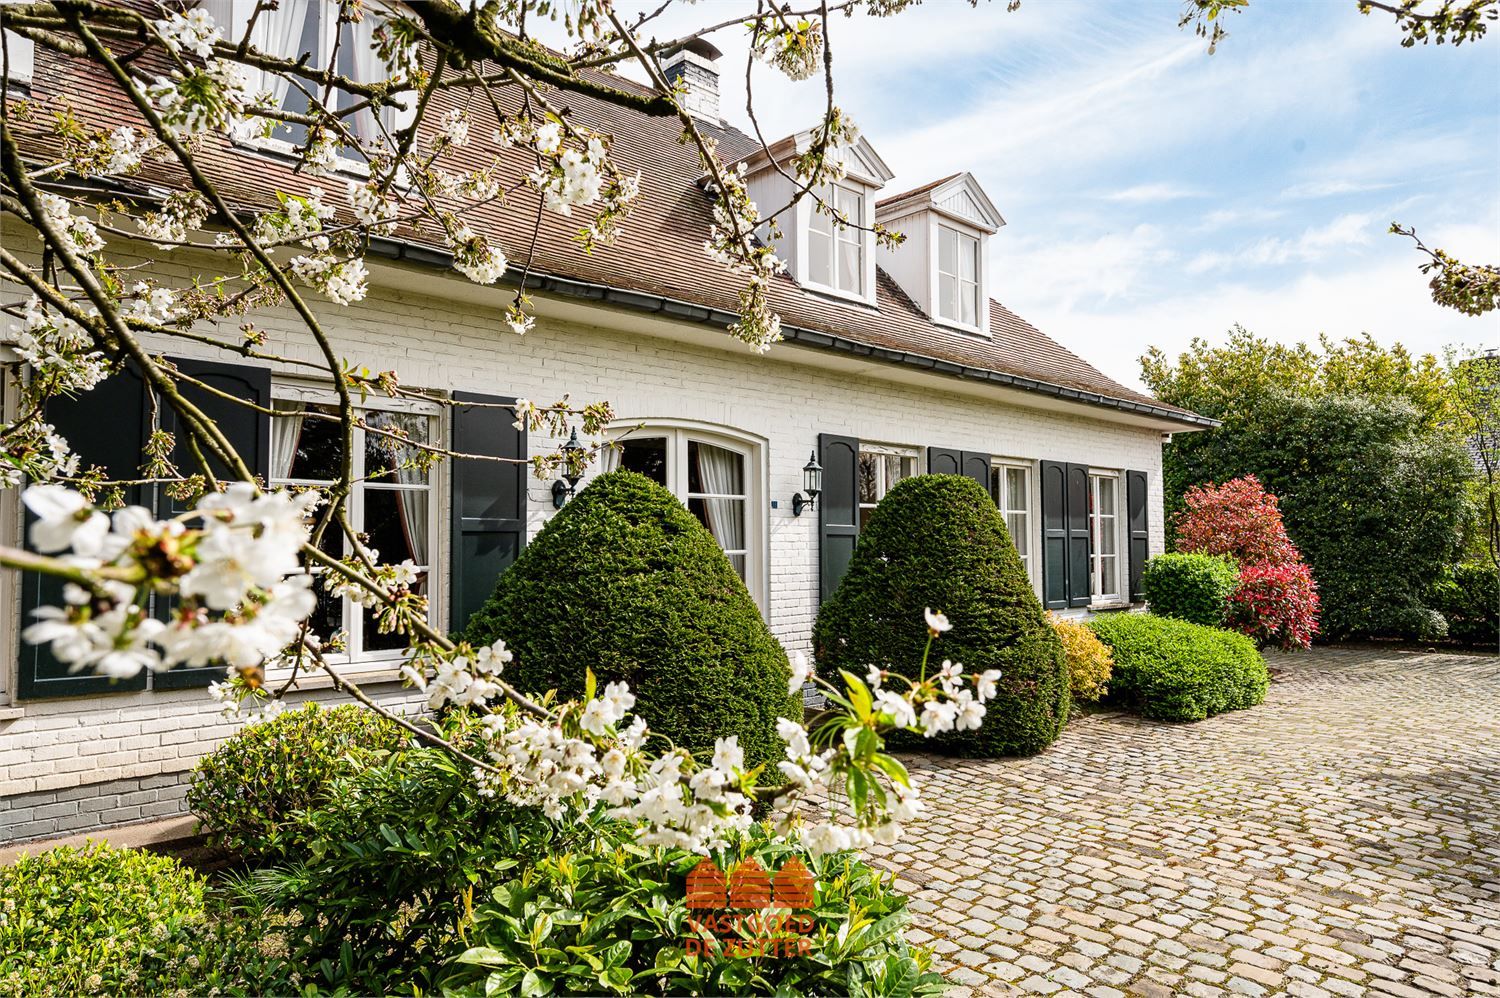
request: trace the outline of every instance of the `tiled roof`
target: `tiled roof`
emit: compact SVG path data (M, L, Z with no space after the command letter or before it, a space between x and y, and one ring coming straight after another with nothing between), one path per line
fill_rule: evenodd
M961 174L957 172L922 185L918 187L898 194L880 199L877 203L877 208L928 192L958 177Z
M733 315L743 281L704 254L703 245L713 214L694 149L680 142L677 119L653 117L570 92L558 98L578 123L613 135L615 160L627 170L642 170L642 195L616 243L583 254L573 238L582 221L542 210L538 227L538 195L524 188L509 196L507 205L466 211L463 221L497 240L513 260L521 261L535 237L533 272L700 308L712 316ZM785 275L773 281L769 296L792 340L815 346L827 340L851 344L876 356L983 379L1156 416L1195 426L1212 422L1122 386L996 302L990 304L992 339L950 332L932 323L882 270L874 307L806 291ZM225 138L211 138L198 155L199 163L232 205L249 209L269 206L277 189L296 192L320 185L342 209L344 178L302 178L286 162L233 145ZM40 48L32 86L35 101L65 96L82 121L108 127L139 122L134 109L123 104L101 67L62 58ZM490 162L494 120L485 100L469 103L472 143L451 153L450 169L476 169ZM47 113L16 126L17 137L27 155L45 156L54 142ZM179 168L155 162L126 182L135 189L181 187L184 181ZM758 150L754 139L730 127L708 127L727 162ZM400 254L442 262L444 250L433 232L407 228L395 234L407 248L437 251ZM438 92L427 121L464 100L459 92ZM534 165L515 149L500 153L518 179ZM647 87L610 75L609 84L638 93L649 92Z

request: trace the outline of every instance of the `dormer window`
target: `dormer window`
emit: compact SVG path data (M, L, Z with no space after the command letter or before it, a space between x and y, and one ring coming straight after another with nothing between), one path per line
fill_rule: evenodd
M980 243L976 236L963 233L947 225L938 225L938 314L941 318L967 326L978 326L981 286L979 275L981 266Z
M847 171L837 182L825 184L797 199L794 208L778 217L779 236L775 241L777 256L786 263L789 276L810 291L874 306L876 279L876 248L872 224L875 194L893 174L865 139L861 138L840 151ZM806 130L778 141L730 166L743 169L751 198L761 207L785 205L800 193L791 161L810 149L814 133ZM818 206L818 200L842 217L844 225ZM770 238L768 225L760 230L761 238Z
M843 215L848 224L841 226L829 215L809 204L807 279L812 283L863 297L865 293L865 228L864 194L839 185L826 185L818 192L824 203Z
M987 241L1005 222L973 176L961 172L877 203L875 219L880 224L904 234L905 242L893 249L880 247L880 264L933 323L969 335L989 336L989 294L986 275Z

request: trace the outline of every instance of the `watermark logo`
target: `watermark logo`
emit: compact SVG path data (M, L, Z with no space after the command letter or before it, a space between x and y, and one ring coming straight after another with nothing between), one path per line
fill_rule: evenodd
M686 903L690 913L685 926L684 948L688 954L708 953L716 941L725 956L783 957L806 956L810 951L814 919L798 912L815 907L815 877L799 858L793 857L773 873L751 856L737 865L727 877L718 864L706 856L688 873Z

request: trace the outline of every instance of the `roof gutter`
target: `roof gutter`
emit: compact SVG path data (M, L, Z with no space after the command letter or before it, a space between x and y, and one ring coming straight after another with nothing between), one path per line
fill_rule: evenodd
M864 344L839 335L782 324L783 340L804 346L996 385L1072 402L1163 419L1198 429L1210 429L1221 425L1219 420L1133 400L1125 399L994 370L974 367L909 352ZM642 313L726 329L740 318L737 314L663 296L532 271L525 276L525 288L578 300L602 303ZM377 236L370 239L369 252L380 257L446 269L452 266L452 253L406 240ZM514 267L506 276L507 283L518 284L519 273Z

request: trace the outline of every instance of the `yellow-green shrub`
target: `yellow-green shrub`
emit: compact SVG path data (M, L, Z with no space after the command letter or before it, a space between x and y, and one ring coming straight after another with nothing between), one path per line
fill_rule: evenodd
M1111 651L1085 623L1048 613L1049 620L1064 648L1072 698L1086 702L1094 702L1106 695L1113 667L1113 656Z

